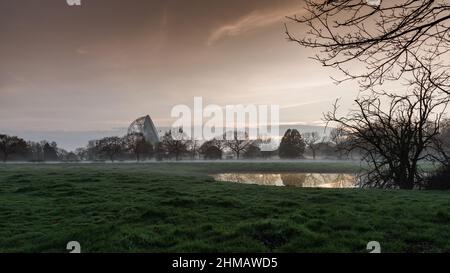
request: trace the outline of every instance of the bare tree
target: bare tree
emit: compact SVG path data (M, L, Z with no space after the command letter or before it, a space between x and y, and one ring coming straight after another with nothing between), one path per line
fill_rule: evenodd
M224 134L224 146L228 148L235 154L237 159L239 159L242 153L246 153L245 152L253 142L253 141L249 139L247 132L240 132L236 130L232 132L232 136L231 137L227 137L227 133Z
M335 146L335 153L337 154L337 158L342 160L346 150L346 148L345 147L347 143L348 138L348 134L343 128L339 127L337 128L333 128L330 132L330 137L329 135L330 140Z
M27 143L28 148L29 147L31 154L31 160L33 161L37 161L37 162L45 160L44 159L44 155L41 143L37 142L29 141Z
M147 142L144 137L142 133L138 133L134 132L136 133L131 133L127 134L124 138L125 149L131 152L135 155L137 161L139 162L142 158L143 156L147 156L147 157L153 153L153 148L152 144Z
M307 147L311 150L313 157L313 159L316 159L316 154L319 147L317 145L320 139L320 137L318 133L316 132L309 132L304 134L304 141Z
M81 147L80 148L76 148L74 152L77 157L81 160L83 161L85 160L89 160L88 149L89 148Z
M168 156L175 156L175 160L180 160L183 155L187 153L188 149L188 147L190 144L190 140L181 128L180 129L174 130L173 130L166 132L162 139L161 145L160 149L161 149L166 152Z
M191 160L195 160L198 156L200 152L199 151L201 146L200 145L200 141L197 139L192 139L192 140L188 142L188 151L191 158Z
M288 17L292 22L301 24L307 27L307 33L298 38L286 28L287 39L309 48L316 49L320 51L314 58L325 66L337 68L345 74L344 78L336 81L340 82L351 79L357 79L363 89L368 89L381 84L386 80L398 80L406 73L419 69L428 69L429 82L441 91L450 94L450 88L447 71L449 67L450 33L450 5L448 0L380 0L378 4L372 4L378 1L358 0L305 0L307 15L300 17ZM430 65L425 65L426 61L430 61ZM355 65L355 61L361 65Z
M442 118L449 101L449 97L442 94L434 84L429 81L429 74L422 70L413 72L414 80L410 82L411 88L407 95L400 95L388 93L370 95L356 99L357 108L344 117L338 117L336 113L337 109L337 103L333 110L324 116L327 121L336 123L349 133L350 141L349 149L359 149L362 153L363 159L368 163L369 167L362 177L363 186L371 186L385 188L413 189L415 187L422 187L423 177L420 169L419 162L432 156L432 151L434 144L434 139L439 136ZM383 105L383 100L388 100L387 105Z
M113 163L116 157L116 156L121 154L124 149L125 144L123 138L119 137L106 137L96 142L97 149L96 150L105 155L106 155Z

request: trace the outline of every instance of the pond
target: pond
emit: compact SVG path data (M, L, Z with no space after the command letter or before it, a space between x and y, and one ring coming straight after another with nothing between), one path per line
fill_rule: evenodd
M337 173L221 173L221 174L212 175L216 181L240 183L245 184L253 184L269 186L282 186L301 187L324 188L353 188L357 187L356 182L356 176L351 174Z

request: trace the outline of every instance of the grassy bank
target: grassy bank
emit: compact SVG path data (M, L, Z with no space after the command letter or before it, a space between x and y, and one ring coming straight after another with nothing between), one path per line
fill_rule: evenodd
M291 171L318 172L355 172L359 167L350 163L284 163L179 163L71 165L0 165L0 252L64 252L67 241L80 241L83 252L247 252L364 252L368 241L379 241L384 252L450 252L450 192L389 191L377 190L345 189L331 190L319 189L269 187L215 182L206 174L229 171L259 171L268 172Z

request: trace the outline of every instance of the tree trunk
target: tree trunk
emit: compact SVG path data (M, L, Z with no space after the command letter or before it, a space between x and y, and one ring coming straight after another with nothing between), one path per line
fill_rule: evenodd
M400 183L400 189L407 190L412 190L414 187L414 183L410 181L408 181Z
M140 162L140 156L139 152L136 152L135 154L137 162Z
M407 190L412 190L414 187L414 175L410 176L412 175L406 170L401 170L400 173L398 180L398 184L400 189Z

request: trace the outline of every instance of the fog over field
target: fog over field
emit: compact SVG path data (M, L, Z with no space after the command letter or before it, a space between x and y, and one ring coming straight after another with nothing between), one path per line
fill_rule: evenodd
M1 132L8 133L12 135L18 135L28 140L35 141L39 141L44 140L57 142L60 147L69 151L73 151L77 148L86 146L89 141L109 136L122 136L126 134L128 128L125 127L112 130L98 131L38 131L16 130L0 130ZM327 135L331 129L322 126L318 126L295 124L290 124L288 125L280 125L279 132L280 138L288 128L292 128L296 129L301 133L316 132L322 135ZM171 127L159 127L157 128L162 134L171 129Z

